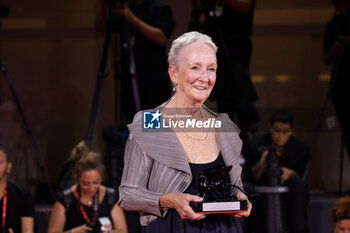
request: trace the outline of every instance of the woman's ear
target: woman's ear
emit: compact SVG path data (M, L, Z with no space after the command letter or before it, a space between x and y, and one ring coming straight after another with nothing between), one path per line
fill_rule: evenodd
M176 69L174 65L170 65L168 69L168 73L172 83L173 83L175 86L178 82L176 74Z

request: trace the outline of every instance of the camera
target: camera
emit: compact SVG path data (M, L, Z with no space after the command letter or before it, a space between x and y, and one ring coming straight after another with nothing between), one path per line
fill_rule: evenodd
M86 225L92 229L90 232L93 233L101 233L106 231L110 231L114 228L112 228L112 224L109 218L107 217L99 217L97 221L95 222L88 222Z
M94 233L98 233L102 232L101 227L101 223L100 225L99 221L95 221L97 222L89 222L86 224L88 228L89 226L92 230L88 232Z

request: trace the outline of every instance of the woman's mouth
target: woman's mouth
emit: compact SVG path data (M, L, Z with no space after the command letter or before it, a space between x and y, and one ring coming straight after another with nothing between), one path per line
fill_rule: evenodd
M203 90L207 90L208 88L207 87L199 86L192 86L196 89L202 91Z

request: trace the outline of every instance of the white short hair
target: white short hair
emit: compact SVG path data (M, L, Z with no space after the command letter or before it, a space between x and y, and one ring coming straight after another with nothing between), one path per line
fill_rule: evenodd
M178 63L178 56L181 49L186 46L190 44L198 42L203 43L207 45L214 50L215 54L217 51L217 47L210 37L204 34L200 33L196 31L193 31L185 33L173 41L170 49L168 55L168 61L169 65L173 65L173 66L177 67Z

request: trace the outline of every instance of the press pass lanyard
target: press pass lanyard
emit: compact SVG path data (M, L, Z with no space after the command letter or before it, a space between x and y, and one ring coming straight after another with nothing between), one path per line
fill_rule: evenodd
M79 190L78 188L76 193L75 191L75 196L77 200L78 201L80 206L80 210L86 222L91 222L90 219L87 214L83 206L80 201L79 196ZM98 211L99 192L97 191L95 195L94 196L94 205L93 209L94 211L94 215L92 221L92 222L96 222L96 214Z
M7 201L7 190L8 184L6 181L4 192L3 199L2 214L2 232L6 232L4 231L5 227L6 219Z

